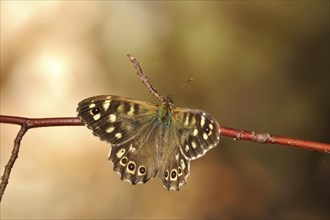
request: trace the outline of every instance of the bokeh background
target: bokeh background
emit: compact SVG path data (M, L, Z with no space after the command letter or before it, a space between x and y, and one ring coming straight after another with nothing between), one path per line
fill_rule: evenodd
M137 58L157 89L164 95L173 93L182 83L191 78L196 79L172 97L177 106L202 109L208 111L224 126L330 143L329 14L329 1L238 1L234 2L220 1L168 1L122 1L1 1L1 114L29 117L74 117L77 103L87 97L104 94L119 95L157 103L140 81L125 54L131 53ZM330 219L330 155L282 146L235 141L223 136L219 145L201 158L192 162L188 184L182 187L180 192L168 191L164 189L159 179L152 179L147 184L134 186L120 180L107 159L109 145L94 137L86 127L52 127L29 130L23 140L20 153L1 204L1 219L95 219L99 218L186 219ZM1 124L1 175L9 157L19 126Z

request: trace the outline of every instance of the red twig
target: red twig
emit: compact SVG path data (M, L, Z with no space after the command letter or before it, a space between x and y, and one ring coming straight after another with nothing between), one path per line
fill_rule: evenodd
M14 142L14 146L11 157L6 166L5 165L5 170L1 178L0 191L0 203L8 182L11 170L18 156L19 151L20 147L20 143L25 133L31 128L43 127L56 126L79 126L83 125L79 118L75 117L57 118L29 118L10 116L0 116L0 123L14 124L22 126ZM328 153L330 152L330 144L309 141L278 136L271 135L267 133L259 133L247 131L224 127L220 127L220 133L222 136L226 136L234 138L236 140L244 140L256 142L261 143L267 143L283 145L305 149L310 150L323 152Z
M76 117L55 118L28 118L12 116L6 116L0 115L0 123L14 124L23 126L27 126L29 129L32 128L42 127L57 126L79 126L83 125L80 120Z
M31 128L43 127L56 126L78 126L82 125L79 119L75 117L67 118L27 118L11 116L0 116L0 123L4 123L20 125L21 128L16 137L14 143L14 145L11 156L6 166L3 174L1 178L0 191L0 203L4 192L9 181L10 174L15 162L18 157L18 155L20 148L20 144L23 137L27 131Z
M220 134L223 136L231 137L237 140L243 140L261 143L275 144L284 145L301 148L309 150L318 151L328 153L330 152L330 144L310 141L280 136L277 136L266 133L257 133L253 131L247 131L225 127L221 126L220 130ZM33 128L41 127L58 126L79 126L83 125L80 120L76 117L54 118L29 118L10 116L4 116L0 115L0 123L14 124L22 126L27 126L28 129Z
M1 176L0 192L0 203L5 190L5 189L9 181L10 174L12 169L15 162L18 157L18 155L20 147L20 143L22 139L22 138L27 131L28 130L27 126L22 125L20 130L17 135L14 141L14 145L11 156L6 166L2 177Z
M245 140L262 143L274 144L285 145L287 146L301 148L309 150L318 151L326 153L330 153L330 144L310 141L306 140L296 139L287 137L279 136L272 135L268 133L257 133L253 131L252 132L248 131L234 129L225 127L221 127L220 130L220 134L223 136L233 137L236 140Z

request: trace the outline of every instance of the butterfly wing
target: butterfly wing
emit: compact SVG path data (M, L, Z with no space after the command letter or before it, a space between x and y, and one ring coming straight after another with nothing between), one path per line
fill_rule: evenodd
M217 121L209 114L205 112L200 110L196 110L181 108L175 108L173 111L173 116L174 120L178 125L177 134L174 136L177 137L177 142L179 143L182 154L188 159L196 159L204 155L205 153L218 144L220 137L220 127Z
M164 187L168 189L179 190L182 185L186 184L187 180L190 170L190 160L184 157L184 156L180 150L180 146L176 139L174 131L173 133L169 133L169 138L167 142L163 144L167 146L164 146L159 149L164 149L164 153L158 155L160 159L158 160L158 164L159 168L158 177L162 180Z
M159 160L159 170L158 177L163 181L163 185L168 189L180 190L180 186L185 184L190 171L190 160L203 156L206 152L218 144L219 140L219 126L217 121L212 116L205 112L200 110L195 110L180 108L174 108L172 112L172 117L171 126L162 126L160 139L162 139L157 143L165 145L160 147L158 152Z
M93 130L93 134L102 140L110 143L111 147L109 157L114 166L114 170L120 173L122 180L127 180L133 184L146 182L157 174L158 169L156 163L155 136L151 134L157 133L157 126L151 126L155 120L156 117L157 105L145 102L117 96L97 96L83 100L78 104L77 113L79 117L82 121L89 129Z

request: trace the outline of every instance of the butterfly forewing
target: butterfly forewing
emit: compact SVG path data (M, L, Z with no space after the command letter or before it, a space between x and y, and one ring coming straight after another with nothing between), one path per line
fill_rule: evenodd
M153 104L141 101L133 100L128 98L115 96L98 96L85 99L79 103L77 111L78 115L87 127L93 130L93 134L108 142L111 146L109 159L113 162L114 170L121 174L121 179L129 181L133 184L145 182L156 175L158 170L156 158L156 136L151 134L157 134L157 126L150 126L153 124L155 125L157 106Z
M126 142L134 137L142 127L147 126L148 122L154 117L158 106L149 103L130 99L128 98L116 96L96 96L84 100L79 103L77 111L79 117L87 127L93 130L93 134L108 142L113 146Z
M217 121L209 114L205 112L200 110L196 110L180 108L174 108L173 115L175 123L179 124L178 126L176 138L177 138L180 145L180 149L183 155L188 159L194 159L198 158L202 156L209 150L218 144L220 136L219 125Z

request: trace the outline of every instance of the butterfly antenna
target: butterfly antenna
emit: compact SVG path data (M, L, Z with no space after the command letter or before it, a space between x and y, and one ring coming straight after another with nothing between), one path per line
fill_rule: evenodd
M146 74L143 71L139 63L136 59L136 58L131 55L132 54L127 54L127 56L132 63L136 70L138 75L142 81L148 89L150 93L156 97L159 101L163 103L166 99L161 95L160 94L152 85L150 80Z
M194 80L194 78L190 78L190 79L183 83L175 92L168 96L173 96L182 89L189 83Z

